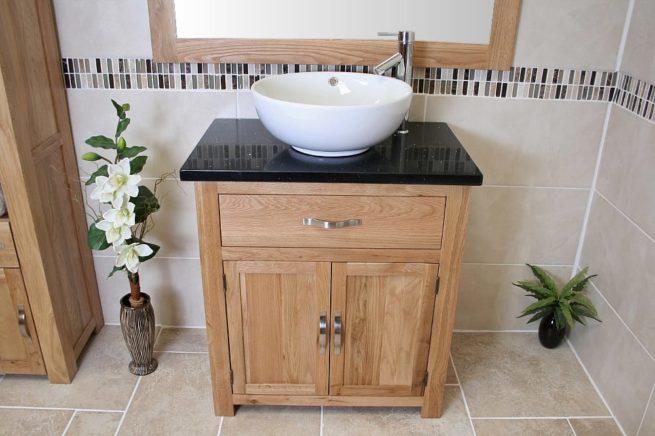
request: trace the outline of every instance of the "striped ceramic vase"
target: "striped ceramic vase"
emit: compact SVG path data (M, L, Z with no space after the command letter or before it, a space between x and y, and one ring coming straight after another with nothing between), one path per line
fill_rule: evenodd
M141 293L145 301L141 307L135 308L131 307L129 300L130 294L125 295L120 301L121 305L120 322L123 335L125 341L132 360L129 364L129 369L131 373L141 376L149 374L155 371L158 365L157 360L153 358L153 353L155 337L155 318L149 295Z

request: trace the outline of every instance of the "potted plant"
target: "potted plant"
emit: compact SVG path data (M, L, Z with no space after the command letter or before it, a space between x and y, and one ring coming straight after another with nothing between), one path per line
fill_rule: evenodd
M538 336L542 345L547 348L555 348L560 344L567 330L572 328L575 321L585 324L584 317L591 318L600 321L596 310L593 304L584 294L588 281L597 275L586 276L588 270L587 266L560 288L553 277L543 269L535 265L527 264L539 282L519 281L512 284L523 289L528 292L527 296L534 297L537 301L525 308L519 317L532 315L528 323L541 319Z
M119 104L112 100L118 119L113 139L103 135L93 136L84 141L91 147L109 152L110 157L96 152L83 153L82 159L102 164L91 175L86 185L95 185L89 198L99 201L101 212L91 208L93 221L88 230L88 246L94 250L104 250L111 247L116 255L115 265L109 276L117 272L126 272L131 292L120 299L121 308L120 319L123 335L132 359L129 365L130 372L137 375L148 375L157 369L157 361L153 357L155 333L155 322L154 313L149 295L140 290L139 265L157 255L160 246L145 241L145 237L153 225L151 215L161 208L156 195L158 185L164 180L165 175L155 182L153 191L141 184L142 179L140 174L148 158L142 154L147 148L142 146L128 146L123 134L130 123L127 113L130 109L129 104Z

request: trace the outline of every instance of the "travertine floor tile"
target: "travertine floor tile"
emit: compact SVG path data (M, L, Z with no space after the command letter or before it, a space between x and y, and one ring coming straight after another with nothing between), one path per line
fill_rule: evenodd
M452 355L472 417L571 416L609 416L608 412L569 347L564 343L556 349L548 350L541 346L535 333L456 333L453 338Z
M72 422L67 431L65 436L113 436L122 416L122 413L92 412L77 412L73 418Z
M73 414L73 411L24 409L0 409L0 435L5 436L13 436L17 435L26 436L38 436L61 435Z
M120 435L192 435L196 436L207 435L216 436L221 418L214 416L208 356L204 354L188 354L158 353L159 366L156 372L142 378L120 430Z
M408 434L415 435L433 435L456 436L473 434L461 395L459 387L446 387L445 394L445 405L442 417L438 419L421 419L419 408L324 408L323 435L328 436L336 435L363 436L374 435L378 436L389 435L395 436Z
M50 407L111 410L124 410L138 378L129 372L128 365L130 358L119 326L105 326L97 336L93 337L78 362L79 370L71 384L50 384L45 376L28 376L6 375L0 390L0 405Z
M288 407L240 406L234 417L224 417L220 436L275 436L279 435L292 436L320 435L320 407Z
M588 419L571 419L570 422L577 436L622 436L622 434L614 419L608 418L592 418Z
M487 419L477 420L473 420L477 436L575 436L565 419L541 419L499 420Z
M458 384L458 381L453 368L452 363L449 359L446 381L446 384Z
M156 351L193 352L208 352L206 329L202 328L164 328L158 338L155 348Z

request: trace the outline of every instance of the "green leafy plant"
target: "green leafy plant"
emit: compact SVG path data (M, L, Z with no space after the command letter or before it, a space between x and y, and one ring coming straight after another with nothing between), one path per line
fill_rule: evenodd
M139 174L143 169L148 157L140 154L146 151L146 147L140 146L128 147L123 134L131 122L126 113L130 110L130 104L119 104L111 99L118 119L113 139L103 135L92 136L85 141L91 147L111 153L111 157L94 151L83 153L83 160L103 163L91 175L85 185L95 185L89 198L97 200L104 210L102 213L93 210L93 223L89 226L87 242L91 249L102 250L112 247L117 256L115 264L110 276L119 271L126 271L130 286L130 302L135 308L142 303L138 270L141 263L150 259L156 255L160 246L143 240L153 224L151 215L161 209L156 195L158 186L166 178L166 174L155 182L153 191L140 183L142 179Z
M521 281L512 283L528 292L527 296L534 297L537 301L525 308L519 317L532 315L528 323L535 321L547 316L553 315L557 328L562 329L566 327L572 328L575 321L585 325L585 318L590 318L600 321L596 310L593 304L584 294L586 286L591 278L597 275L587 276L587 266L560 288L553 277L545 270L535 265L527 264L539 282Z

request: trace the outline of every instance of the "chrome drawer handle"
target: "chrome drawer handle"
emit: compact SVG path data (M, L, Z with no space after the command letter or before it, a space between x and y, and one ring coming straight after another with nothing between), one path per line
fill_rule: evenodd
M319 319L319 337L320 355L324 355L326 351L327 339L327 316L326 312L321 312Z
M317 227L325 229L335 229L351 227L358 226L362 225L362 219L351 219L339 221L328 221L320 219L314 218L303 218L303 226L310 226Z
M335 355L341 355L342 331L342 321L341 312L336 312L334 319L334 351Z
M18 306L18 318L19 330L22 336L30 343L33 341L27 329L27 320L24 305L20 304Z

